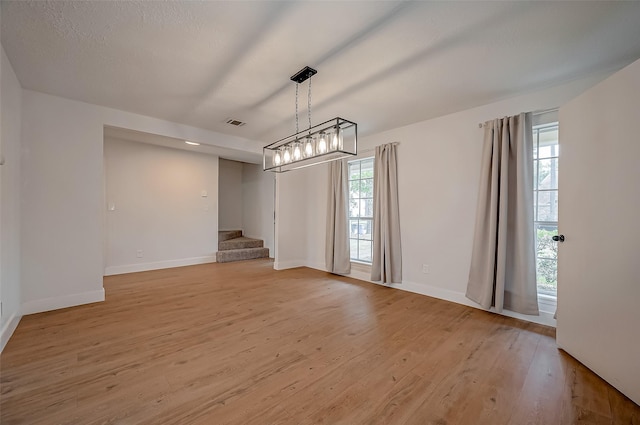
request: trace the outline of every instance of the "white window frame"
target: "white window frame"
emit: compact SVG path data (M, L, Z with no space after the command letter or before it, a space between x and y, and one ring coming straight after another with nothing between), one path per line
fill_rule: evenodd
M538 185L540 160L555 159L558 163L559 170L559 148L554 156L540 158L539 131L555 127L560 127L557 118L557 113L552 118L537 123L533 127L534 148L538 154L533 158L535 170L534 192L532 196L535 196L534 227L536 230L539 225L546 226L544 225L558 227L558 221L538 221L539 198L540 192L556 192L556 203L559 199L559 192L558 188L554 189L539 189ZM538 295L539 309L544 312L554 313L557 306L557 290L555 294L547 291L540 291L538 288ZM557 272L557 259L538 257L538 253L536 248L536 273L537 275L537 263L540 259L556 261L556 274ZM536 233L536 246L537 248L537 231Z
M355 240L358 250L354 256L354 252L350 252L350 260L351 262L370 266L372 264L373 254L373 235L371 235L371 260L361 259L359 253L360 240L370 241L366 239L358 237L354 238L352 237L351 228L351 221L356 220L371 221L371 228L373 228L373 215L361 217L358 213L357 217L351 215L351 211L350 204L353 199L357 199L358 201L371 199L373 201L374 194L372 193L371 197L361 198L363 197L352 198L350 189L352 181L359 181L369 179L373 179L373 175L369 178L363 179L360 171L360 179L351 179L351 174L348 170L349 192L347 202L349 203L348 210L349 215L348 219L349 227L349 242L351 246L351 240ZM360 164L365 161L374 161L374 156L368 156L366 157L358 158L348 161L348 169L349 171L352 164L356 163Z

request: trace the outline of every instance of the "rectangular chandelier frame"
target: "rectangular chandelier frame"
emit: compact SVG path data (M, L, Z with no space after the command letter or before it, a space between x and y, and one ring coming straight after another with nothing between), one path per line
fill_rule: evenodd
M357 124L351 121L337 117L277 141L263 148L263 170L280 173L357 155Z

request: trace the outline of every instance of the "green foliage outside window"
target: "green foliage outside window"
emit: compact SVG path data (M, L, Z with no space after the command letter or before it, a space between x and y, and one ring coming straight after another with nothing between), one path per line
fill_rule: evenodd
M557 255L557 242L553 241L552 237L557 234L557 230L549 230L542 228L537 228L537 279L538 287L543 290L556 291L557 287L557 273L556 269Z
M373 170L363 170L361 174L361 180L352 180L350 187L350 197L355 198L373 198Z
M373 170L362 170L359 176L361 179L349 181L350 199L350 211L355 212L359 211L359 203L358 199L369 198L373 198ZM358 216L357 212L356 214L351 213L352 217Z

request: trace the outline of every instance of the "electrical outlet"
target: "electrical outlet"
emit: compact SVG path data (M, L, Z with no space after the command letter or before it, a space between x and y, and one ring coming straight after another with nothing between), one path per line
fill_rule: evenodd
M142 258L143 256L143 251L141 250L137 250L136 253L137 258Z
M427 264L423 264L422 267L422 271L424 274L428 274L429 272L429 265Z

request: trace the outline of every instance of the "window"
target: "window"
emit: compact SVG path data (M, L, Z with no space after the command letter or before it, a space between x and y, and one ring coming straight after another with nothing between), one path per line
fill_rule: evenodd
M351 260L368 263L372 262L373 205L373 170L374 158L366 158L359 160L349 161L348 165L349 181L349 229Z
M533 126L534 162L534 216L536 236L536 270L538 294L555 298L557 293L557 243L551 238L558 233L558 158L559 154L558 135L558 122Z

